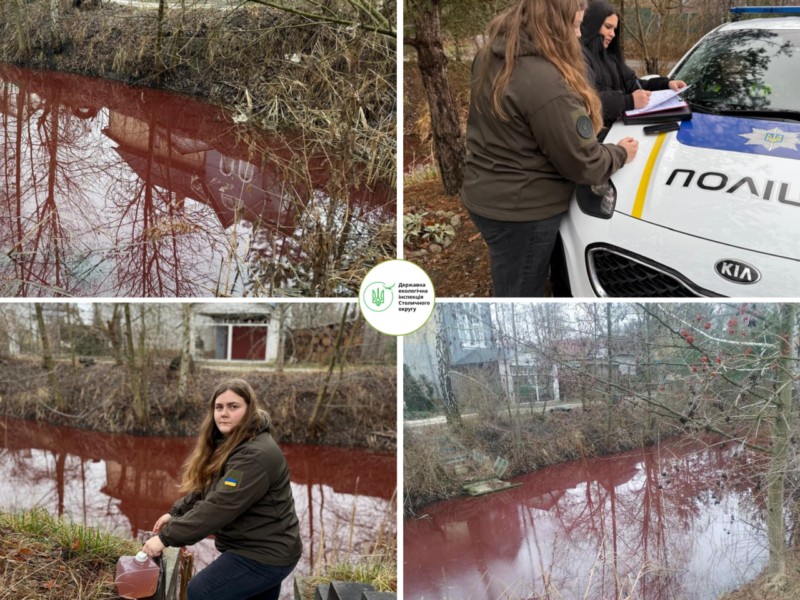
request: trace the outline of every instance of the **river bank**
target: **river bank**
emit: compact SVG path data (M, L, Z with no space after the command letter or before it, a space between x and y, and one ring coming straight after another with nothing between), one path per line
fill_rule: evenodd
M84 600L103 600L116 597L114 582L116 560L123 555L133 555L141 549L140 543L51 516L43 508L19 513L0 512L0 569L3 574L3 599L8 600L49 600L64 598L80 598ZM394 543L384 548L385 554L377 554L353 563L345 562L320 568L309 581L316 585L336 580L368 583L380 591L396 591L397 577ZM282 588L291 588L292 575Z
M231 366L198 367L189 380L186 404L180 407L176 402L178 385L177 376L166 364L151 364L148 369L147 390L150 406L149 424L145 426L136 423L126 367L107 362L85 366L60 361L56 366L56 378L67 407L65 411L56 411L49 386L48 374L36 360L7 359L0 369L0 416L43 421L54 424L113 433L131 433L141 435L192 436L196 434L205 415L208 396L219 381L236 376L248 380L265 403L272 419L274 436L283 443L317 443L348 447L361 447L390 452L396 450L396 405L393 400L396 388L396 369L389 367L349 368L333 376L328 392L328 413L325 425L316 436L308 432L307 425L326 375L324 368L288 370L281 375L271 370Z
M482 497L461 497L425 507L424 517L405 520L405 594L409 600L437 597L529 598L536 597L671 600L713 600L756 579L768 564L760 457L755 453L707 434L676 436L644 448L559 463L513 479L517 487Z
M783 576L773 576L766 574L761 575L751 582L732 592L723 596L718 600L788 600L800 598L800 550L792 549L787 556L787 569Z
M84 2L80 8L62 6L55 23L50 0L33 0L13 7L4 2L0 15L0 62L94 76L191 95L226 107L239 122L249 122L273 130L301 131L303 138L337 152L348 177L357 177L369 184L379 181L395 183L396 38L343 24L331 23L251 4L224 9L212 6L166 9L162 18L153 8ZM352 160L365 164L364 169L353 169ZM385 19L394 20L393 10Z
M404 438L404 513L409 516L417 513L427 504L456 497L463 494L461 487L465 479L446 467L443 460L444 448L456 446L462 453L477 452L494 461L499 455L509 462L504 479L534 472L544 467L566 461L610 454L647 446L679 433L679 429L668 424L647 424L650 420L644 408L615 406L612 421L608 421L605 407L590 406L583 410L538 414L522 414L510 422L501 412L491 418L465 421L460 430L453 432L445 426L413 429L406 427Z
M3 574L3 598L10 600L40 600L54 598L81 598L85 600L97 600L116 597L112 592L116 560L118 556L136 554L141 544L76 524L65 522L51 516L43 508L28 512L13 514L0 512L0 570Z

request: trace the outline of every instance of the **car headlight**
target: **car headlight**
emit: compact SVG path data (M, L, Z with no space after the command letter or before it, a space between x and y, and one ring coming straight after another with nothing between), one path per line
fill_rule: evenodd
M607 183L593 186L581 185L576 185L576 197L580 210L588 215L600 218L609 219L612 217L617 199L617 190L610 179Z

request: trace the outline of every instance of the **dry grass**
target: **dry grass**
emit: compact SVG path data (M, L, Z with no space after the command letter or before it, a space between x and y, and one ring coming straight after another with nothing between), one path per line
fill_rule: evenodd
M20 51L12 15L0 13L0 60L100 76L197 95L234 109L241 119L272 129L302 131L304 140L322 143L333 152L347 150L349 155L337 154L350 165L354 157L364 167L358 175L368 184L380 180L394 185L396 158L396 41L389 37L340 25L326 24L264 7L249 5L223 11L186 1L186 10L175 8L166 11L162 27L161 49L157 49L158 24L153 11L110 5L97 10L73 10L63 13L53 42L50 37L49 1L33 0L26 7L28 50Z
M309 591L313 591L317 586L334 581L350 581L371 584L375 590L383 592L393 592L397 590L397 549L395 497L391 501L392 510L387 511L380 523L375 523L375 536L371 547L367 553L358 557L344 560L340 559L339 555L353 556L353 548L342 548L333 550L330 557L326 559L324 554L318 554L319 558L312 575L307 581ZM319 547L324 547L326 535L323 529L319 534ZM352 532L356 517L354 506L350 526ZM313 600L313 595L303 600Z
M154 364L149 371L148 392L151 399L150 426L143 432L136 425L125 369L109 363L100 363L91 367L74 369L64 362L56 366L62 393L68 401L68 415L61 415L53 411L47 375L38 362L14 360L4 365L0 385L3 414L10 417L29 419L43 419L54 424L118 433L144 433L150 435L195 435L205 414L206 395L222 379L232 375L222 370L200 368L190 380L188 405L183 415L179 415L174 404L178 379L170 377L166 361L161 368ZM396 369L392 367L345 369L341 381L336 388L325 426L316 442L347 447L368 447L376 450L391 451L396 450L396 402L384 391L396 389ZM274 435L282 442L308 443L307 425L324 373L320 371L275 373L253 370L246 372L236 370L234 375L246 378L266 403L273 422Z
M396 255L395 195L396 179L396 41L391 37L342 25L320 23L308 18L246 3L224 11L188 0L183 7L166 10L160 33L155 11L112 4L89 10L65 10L56 29L51 31L49 0L25 2L26 48L21 51L16 23L10 9L0 12L0 61L91 75L193 95L225 107L242 127L241 136L249 139L252 155L280 161L246 129L251 125L274 132L291 132L294 155L280 166L289 183L309 184L321 164L331 173L325 185L326 198L297 198L303 222L296 223L297 239L291 241L294 260L289 265L275 259L285 251L283 238L255 224L251 243L244 257L236 251L233 239L227 263L222 265L215 295L280 296L354 296L368 269ZM379 188L388 189L384 219L357 213L351 199L354 193ZM234 284L243 284L244 292L233 292Z
M117 558L124 554L134 554L140 547L136 542L123 540L99 531L52 517L42 509L35 509L29 512L11 515L0 512L0 579L3 583L0 598L4 600L33 600L77 598L92 600L118 598L113 589L113 572Z
M500 455L510 462L505 478L535 471L544 467L564 461L608 454L651 444L675 431L654 429L648 433L642 424L646 421L646 413L641 408L616 406L610 434L606 426L604 407L589 407L584 411L565 413L531 414L524 410L510 419L501 409L493 418L466 419L459 431L449 431L444 426L405 430L404 467L404 513L412 514L428 503L449 498L460 494L463 481L445 471L437 438L448 439L469 451L476 451L492 459Z
M458 495L460 491L460 481L451 474L446 471L439 457L439 448L435 438L438 430L428 429L417 431L407 428L404 432L404 469L403 475L404 483L403 487L404 495L403 504L404 514L413 515L417 509L426 504Z
M788 554L786 571L781 575L774 576L764 573L753 581L741 587L737 590L721 597L720 600L793 600L800 597L800 551L795 549Z
M354 548L353 533L358 517L354 503L348 523L344 524L348 531L326 531L324 521L317 530L314 546L328 551L317 553L316 563L312 567L312 574L298 583L298 593L303 600L314 600L317 586L336 581L358 582L370 584L376 590L382 592L395 592L397 588L397 561L396 490L389 502L390 509L385 512L380 521L374 524L374 535L368 548ZM329 547L332 539L345 539L349 541L340 547Z

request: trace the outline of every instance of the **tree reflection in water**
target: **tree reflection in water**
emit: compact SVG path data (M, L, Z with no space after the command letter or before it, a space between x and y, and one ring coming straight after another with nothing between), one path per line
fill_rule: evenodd
M635 597L646 600L711 599L758 574L767 561L766 544L757 485L747 474L754 458L725 444L709 446L696 441L672 441L653 448L554 466L516 480L523 486L486 497L453 500L428 508L426 519L405 521L405 598L455 598L554 597L566 599Z
M364 256L393 255L393 249L378 247L374 237L394 221L393 190L377 182L368 189L333 177L330 161L299 145L235 128L218 110L183 97L64 74L37 72L0 65L0 137L2 144L0 208L0 296L131 296L138 297L240 295L352 295L358 287L345 276L355 267L364 267Z
M0 495L0 510L20 510L40 505L54 514L132 538L149 529L179 496L177 488L181 465L193 446L194 438L162 438L91 432L39 423L9 419L0 421L0 477L4 482ZM371 552L377 536L395 537L393 495L396 484L395 458L391 455L331 447L320 453L318 446L282 445L291 471L292 488L303 537L304 551L298 571L305 574L326 561L345 560ZM195 555L197 568L202 568L217 556L212 539L206 539L190 548Z

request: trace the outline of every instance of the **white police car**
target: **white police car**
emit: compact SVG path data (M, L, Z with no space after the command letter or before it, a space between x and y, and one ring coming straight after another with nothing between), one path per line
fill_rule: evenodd
M679 131L644 136L642 125L614 124L604 141L614 142L631 135L640 141L637 157L612 177L612 190L603 201L587 187L579 186L561 230L572 296L636 297L749 296L800 297L800 16L735 21L722 25L701 39L672 70L671 76L693 86L683 94L692 109L692 120L682 122ZM782 13L790 7L769 10Z

